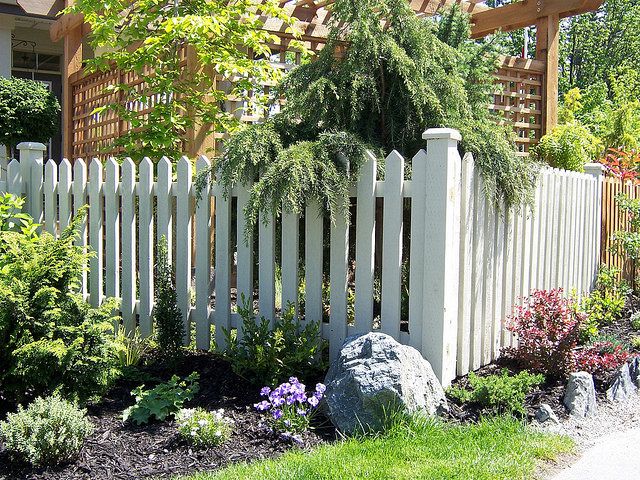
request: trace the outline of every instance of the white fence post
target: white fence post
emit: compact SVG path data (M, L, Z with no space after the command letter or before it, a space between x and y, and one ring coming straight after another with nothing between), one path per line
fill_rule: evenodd
M592 282L589 289L595 288L595 281L599 267L601 255L602 225L602 199L604 172L604 166L599 163L589 163L584 166L585 173L594 177L596 181L595 197L594 201L596 206L594 214L595 224L594 241L595 239L592 270L590 272Z
M424 251L429 253L424 256L423 299L423 333L422 354L431 364L437 377L445 387L455 378L456 370L460 244L461 161L457 148L462 135L454 129L430 129L423 133L423 137L427 142L427 153L426 157L429 184L425 186L425 228L423 241Z
M36 223L42 223L43 205L43 171L45 144L34 142L21 142L17 147L20 153L19 155L21 167L21 173L24 184L24 190L26 201L25 209L31 215Z

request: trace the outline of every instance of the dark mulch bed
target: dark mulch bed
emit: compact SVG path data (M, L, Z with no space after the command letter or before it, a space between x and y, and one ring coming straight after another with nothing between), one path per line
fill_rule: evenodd
M200 406L209 409L223 408L235 422L232 438L219 447L200 450L191 449L177 434L175 422L171 420L138 427L123 424L121 417L123 409L134 403L129 391L140 384L153 385L153 381L120 381L99 404L88 406L88 414L95 427L95 432L87 441L76 461L53 469L36 469L12 463L0 444L0 478L16 480L29 479L96 479L110 479L165 478L177 475L217 469L232 462L252 461L276 456L294 447L290 442L268 432L261 424L263 417L253 409L253 404L259 401L259 391L235 375L227 362L212 354L195 352L189 354L178 364L171 368L159 362L143 368L143 372L159 381L167 381L174 372L183 377L194 371L200 372L200 390L194 400L185 405L191 407ZM304 448L310 448L335 438L335 430L324 420L319 418L317 428L303 436Z

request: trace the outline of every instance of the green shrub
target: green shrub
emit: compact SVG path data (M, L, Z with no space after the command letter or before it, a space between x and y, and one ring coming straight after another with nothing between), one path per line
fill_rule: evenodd
M591 134L587 128L577 123L569 123L564 125L560 125L554 128L552 132L542 137L539 144L534 148L535 156L555 168L583 172L585 164L596 160L602 151L602 146L599 140Z
M147 352L151 349L151 341L141 337L139 329L137 329L132 333L127 334L125 326L120 325L115 338L115 348L114 353L118 366L125 368L138 366Z
M21 401L58 392L64 397L83 401L104 392L118 373L113 354L114 346L112 330L114 321L112 312L117 309L117 303L111 299L99 308L93 308L81 298L79 280L87 259L81 248L73 245L79 227L84 220L84 212L76 217L71 225L56 239L48 233L36 234L32 220L24 216L12 225L7 214L0 216L0 393L12 401ZM0 211L19 211L21 202L12 196L1 196Z
M61 109L58 101L54 94L40 82L16 78L0 78L0 142L13 150L18 143L28 141L45 143L58 132L59 126Z
M587 314L587 318L581 326L580 339L583 344L594 340L598 335L600 327L611 324L621 317L625 304L625 297L629 292L629 288L625 282L621 282L618 278L620 270L614 267L609 267L602 265L599 271L596 283L596 290L583 298L581 305L582 310Z
M492 375L485 377L480 377L472 372L468 378L471 390L455 387L448 389L449 396L463 403L475 403L487 409L492 413L499 414L526 414L524 402L526 395L536 386L544 382L544 376L539 374L533 375L525 370L512 377L505 368L500 375Z
M181 351L186 334L181 312L177 304L177 298L173 268L168 261L167 240L163 235L158 245L157 260L154 280L155 284L155 305L153 318L156 331L155 336L161 354L171 357L178 355Z
M237 374L255 384L260 385L264 384L275 385L292 376L298 375L304 377L312 374L321 368L320 361L322 342L320 336L320 323L308 320L304 324L296 319L293 305L289 304L280 317L275 319L272 329L269 321L263 318L257 323L251 303L246 303L243 296L244 307L238 306L238 312L242 319L242 338L238 341L228 329L224 331L228 347L224 354Z
M631 348L635 351L640 351L640 336L635 336L631 338L630 344Z
M233 420L224 416L224 410L220 409L214 412L209 412L202 408L195 409L182 409L176 415L176 420L178 423L178 431L181 437L189 443L197 447L211 447L219 445L223 443L231 437Z
M44 398L39 397L25 409L19 405L18 412L7 415L7 421L0 423L0 436L7 451L17 459L25 461L37 466L46 465L53 465L71 460L80 450L84 441L92 432L93 428L90 422L86 417L86 411L80 409L74 404L62 399L57 396Z
M130 393L136 398L136 403L123 411L123 421L130 421L135 424L139 425L148 423L153 418L161 421L169 416L175 414L182 408L185 401L193 399L194 395L199 391L198 381L200 375L196 372L192 372L185 380L181 380L178 376L174 375L168 382L160 384L150 390L146 390L144 385L139 386Z
M631 317L630 320L632 328L637 331L640 331L640 311L638 312L634 312Z

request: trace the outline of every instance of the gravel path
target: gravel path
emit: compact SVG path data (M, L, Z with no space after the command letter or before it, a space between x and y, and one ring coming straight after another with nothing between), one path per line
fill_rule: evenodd
M550 422L537 427L545 431L562 434L573 438L577 446L577 457L567 460L567 464L558 463L554 472L548 472L546 477L552 480L623 480L640 478L640 458L637 454L637 447L640 441L640 395L636 394L626 401L614 403L599 399L597 414L584 419L569 418L557 424Z

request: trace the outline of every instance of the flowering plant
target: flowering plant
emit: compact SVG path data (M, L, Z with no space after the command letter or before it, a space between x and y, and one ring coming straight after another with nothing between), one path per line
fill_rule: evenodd
M232 429L233 420L224 416L224 410L220 409L213 412L210 412L202 408L197 408L193 409L181 409L176 416L180 436L190 443L198 447L208 447L220 445L230 437Z
M613 370L623 365L631 356L622 345L616 344L610 341L600 341L592 344L582 349L576 351L576 365L579 370L585 371L591 373L602 373Z
M291 377L288 382L282 384L272 390L267 385L261 389L261 395L268 398L254 405L257 410L270 414L267 422L273 430L296 440L300 439L296 435L309 429L310 422L326 390L326 386L318 382L313 393L307 395L305 385L295 377Z

